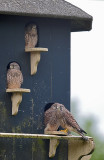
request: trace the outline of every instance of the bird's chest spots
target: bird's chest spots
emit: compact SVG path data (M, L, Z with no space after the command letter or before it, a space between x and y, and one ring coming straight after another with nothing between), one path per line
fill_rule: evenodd
M59 111L58 110L56 115L57 119L62 119L62 113Z
M14 77L18 77L18 73L13 73L12 76Z

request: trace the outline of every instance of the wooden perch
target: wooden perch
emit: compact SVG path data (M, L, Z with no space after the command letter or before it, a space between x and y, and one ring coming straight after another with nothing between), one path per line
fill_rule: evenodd
M49 150L49 157L51 158L55 156L57 147L58 147L59 143L59 139L50 139ZM60 131L45 131L45 134L50 135L62 135L60 136L64 135L67 135L67 133Z
M49 50L46 48L25 48L25 52L30 52L31 55L30 56L31 72L31 75L34 75L37 71L37 67L41 57L40 52L45 52Z
M33 138L38 139L49 139L50 141L49 156L52 157L55 155L57 147L59 144L59 140L68 140L68 160L90 160L91 156L92 152L93 153L95 145L94 147L94 144L93 139L90 137L88 137L89 140L87 141L83 140L81 136L65 136L53 135L37 134L33 134L17 133L0 133L0 138L5 138L3 137L12 138L30 138L35 139Z
M70 136L70 141L69 139L68 142L68 160L90 160L91 156L91 154L94 150L94 144L93 139L88 139L88 141L83 140L81 136L81 139L77 139L78 137L77 135L77 138L73 136ZM51 157L55 156L57 147L59 144L59 138L58 140L56 139L51 139L53 140L50 139L49 157ZM52 135L57 135L61 136L63 135L67 135L67 133L60 131L45 131L45 134ZM69 137L69 136L65 136L68 137Z
M92 139L87 140L89 141L82 140L84 139L80 140L70 140L72 139L68 140L68 160L90 160L92 152L94 151L94 143Z
M25 93L30 92L30 89L27 89L19 88L17 89L7 89L6 92L11 93L12 93L11 99L12 103L12 115L16 115L18 112L19 106L22 100L22 93Z
M0 133L0 139L1 137L5 138L3 137L14 138L33 138L38 139L36 138L41 139L49 139L50 141L49 156L52 157L55 155L57 146L59 145L59 140L68 140L68 160L90 160L91 156L92 152L93 153L95 145L94 147L94 144L93 139L90 137L88 137L89 140L87 141L83 140L81 136L65 136L53 135L37 134L33 134L17 133Z
M62 136L63 134L63 136L67 135L67 133L63 131L45 131L44 134L49 135L58 135Z

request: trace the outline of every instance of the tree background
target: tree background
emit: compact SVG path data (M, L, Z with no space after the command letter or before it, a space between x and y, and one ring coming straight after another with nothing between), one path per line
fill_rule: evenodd
M104 138L99 130L98 123L99 125L99 122L97 118L94 114L91 114L86 116L81 114L80 106L78 101L79 100L75 99L73 101L72 99L71 106L71 111L77 121L82 128L86 131L88 136L93 137L95 145L95 150L92 155L91 160L104 160Z

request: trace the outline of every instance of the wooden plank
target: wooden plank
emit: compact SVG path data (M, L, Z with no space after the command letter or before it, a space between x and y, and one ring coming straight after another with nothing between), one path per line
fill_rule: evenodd
M6 89L6 92L10 93L11 92L16 92L25 93L29 93L30 91L30 89L18 88L14 88L16 89Z
M45 131L45 134L48 135L65 135L68 136L66 135L68 134L63 131Z
M42 48L38 47L40 48L25 48L25 52L47 52L48 50L48 48Z
M62 139L69 140L70 143L70 139L71 140L75 142L77 140L81 141L83 144L84 141L81 136L60 136L52 135L38 134L32 134L18 133L0 133L0 137L16 138L33 138L48 139ZM91 140L93 140L92 137L87 137Z

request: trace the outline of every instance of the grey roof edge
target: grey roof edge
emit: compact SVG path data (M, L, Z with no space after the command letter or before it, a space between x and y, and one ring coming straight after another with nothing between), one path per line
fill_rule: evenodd
M20 1L22 0L3 0L4 2L4 4L0 3L0 14L15 15L27 16L42 17L53 18L70 19L72 22L72 31L84 31L91 30L92 26L92 20L93 20L92 16L86 13L86 12L79 8L63 0L60 0L60 3L59 0L43 0L45 1L39 0L26 0L22 2ZM45 4L45 2L48 6L47 9ZM37 5L37 9L36 7ZM73 25L74 23L74 27Z
M0 14L10 15L14 15L27 16L40 17L53 18L67 19L74 20L79 20L77 19L82 20L91 20L91 22L93 18L91 16L90 18L86 17L81 17L73 16L69 17L68 15L60 15L56 14L58 15L52 14L42 14L38 13L34 14L35 13L21 12L7 11L0 11Z
M86 18L72 17L70 18L66 16L60 16L54 15L54 16L50 14L51 15L44 15L46 14L42 15L44 14L41 15L37 14L33 15L35 14L30 14L29 12L29 15L26 11L26 13L21 12L17 13L19 12L14 13L16 12L0 12L0 14L10 15L23 16L30 16L37 17L50 18L54 18L63 19L61 18L66 19L70 19L71 21L71 32L86 31L90 31L92 28L92 22L93 18L88 19L90 18Z

